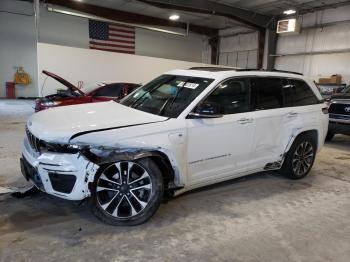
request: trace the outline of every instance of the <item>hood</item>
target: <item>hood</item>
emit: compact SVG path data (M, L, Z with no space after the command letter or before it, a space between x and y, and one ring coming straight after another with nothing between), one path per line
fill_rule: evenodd
M164 121L168 119L168 118L140 111L120 104L114 101L107 102L93 103L70 106L59 107L38 112L30 117L27 124L28 128L32 134L38 138L48 142L68 143L71 137L79 135L79 133L86 133L111 129L151 123Z
M350 93L337 93L339 94L332 95L330 99L332 100L335 99L350 99Z
M71 83L59 76L45 70L43 70L42 73L54 79L65 86L70 90L72 91L76 91L82 95L84 95L86 94L77 87Z

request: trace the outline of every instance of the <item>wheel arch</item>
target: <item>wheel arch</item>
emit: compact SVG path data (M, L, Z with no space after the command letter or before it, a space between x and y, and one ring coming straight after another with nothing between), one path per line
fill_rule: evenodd
M179 176L178 175L173 166L170 157L165 153L160 150L156 149L126 149L122 150L105 150L91 151L86 154L91 162L95 163L100 167L96 174L102 169L108 165L114 162L123 161L134 161L139 159L148 158L150 159L157 165L161 172L164 180L165 194L172 193L173 195L173 191L176 187L174 182L180 180L175 176Z
M319 131L316 129L309 129L311 130L306 130L302 131L295 136L293 140L289 145L288 149L285 151L287 152L289 151L292 145L297 138L303 135L310 135L313 139L314 137L315 144L317 151L319 148L320 142Z

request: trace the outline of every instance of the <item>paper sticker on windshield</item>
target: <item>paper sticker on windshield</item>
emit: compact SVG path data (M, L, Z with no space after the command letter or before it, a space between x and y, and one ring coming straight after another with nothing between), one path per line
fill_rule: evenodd
M185 83L184 87L186 88L195 89L200 85L196 83L192 83L188 82L186 83Z

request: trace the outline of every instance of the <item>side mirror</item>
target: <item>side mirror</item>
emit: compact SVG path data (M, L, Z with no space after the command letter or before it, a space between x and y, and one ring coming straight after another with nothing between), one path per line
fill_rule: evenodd
M221 113L221 107L219 104L210 102L205 102L197 106L193 112L189 113L188 118L194 119L207 118L219 118L223 116Z

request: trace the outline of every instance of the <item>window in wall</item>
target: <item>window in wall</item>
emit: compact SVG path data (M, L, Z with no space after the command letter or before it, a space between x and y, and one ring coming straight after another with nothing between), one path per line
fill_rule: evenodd
M245 112L249 111L250 107L249 97L250 97L249 87L247 79L241 78L235 78L226 81L219 85L206 99L203 103L213 103L218 104L220 108L221 114L232 114Z

